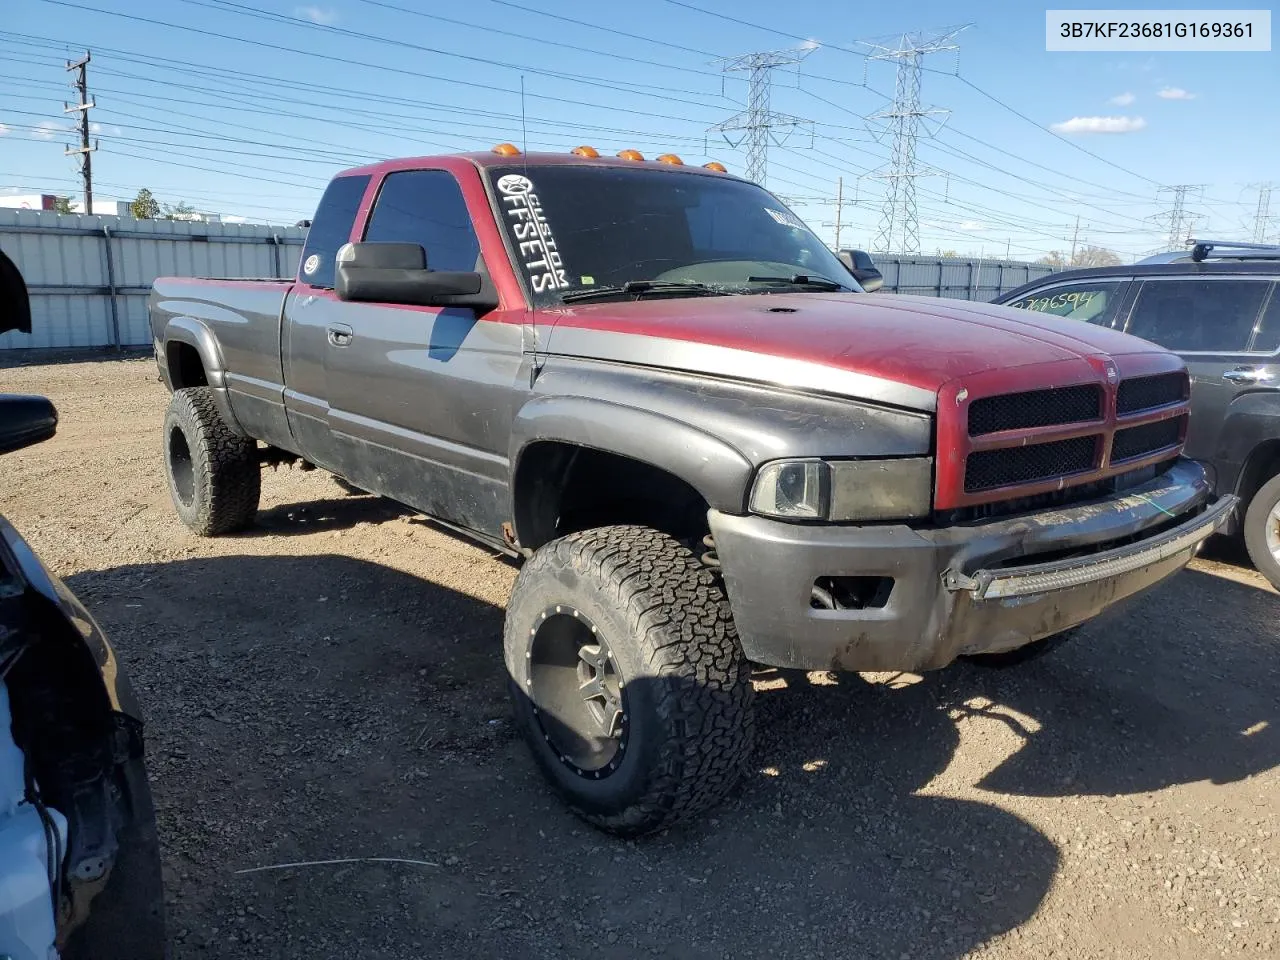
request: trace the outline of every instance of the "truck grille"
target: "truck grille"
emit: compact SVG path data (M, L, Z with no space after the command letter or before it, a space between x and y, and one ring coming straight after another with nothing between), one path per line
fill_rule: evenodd
M1180 372L1127 379L1120 384L1117 395L1117 413L1122 416L1144 410L1176 403L1187 399L1189 387L1186 375Z
M958 469L940 481L937 505L942 510L1008 501L1012 502L1055 491L1069 498L1084 497L1100 481L1155 463L1170 462L1178 455L1186 430L1189 381L1185 370L1158 369L1168 361L1129 361L1132 374L1111 385L1097 382L974 397L948 430L966 452Z
M969 407L968 424L970 436L979 436L1010 429L1022 429L1097 420L1101 417L1101 388L1094 383L1074 386L1017 393L976 399Z
M1095 435L1031 445L982 451L970 454L966 462L964 487L967 494L1001 487L1035 482L1090 470L1095 464L1097 443Z
M1112 462L1118 462L1132 460L1178 444L1182 436L1184 417L1177 417L1118 430L1114 437L1112 451Z

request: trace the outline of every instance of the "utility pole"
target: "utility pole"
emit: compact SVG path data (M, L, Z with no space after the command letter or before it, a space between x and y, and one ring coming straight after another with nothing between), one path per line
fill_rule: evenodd
M1265 243L1269 225L1273 218L1269 214L1271 193L1274 185L1270 183L1251 184L1259 193L1257 206L1255 214L1253 232L1253 243Z
M872 52L866 59L896 62L897 68L894 99L891 107L867 118L882 121L893 136L891 159L889 169L874 175L886 182L886 193L879 230L874 246L877 251L890 252L897 238L899 251L908 254L919 253L919 229L915 180L935 172L931 169L917 166L917 142L920 136L932 136L934 131L921 132L922 120L929 117L945 117L950 111L922 107L920 98L922 59L929 54L958 49L954 39L967 25L926 34L903 34L890 42L858 41Z
M1196 216L1185 208L1187 195L1202 190L1204 185L1180 184L1160 188L1157 195L1172 194L1171 207L1167 213L1155 215L1158 221L1169 223L1167 242L1167 249L1174 250L1182 248L1193 226Z
M1067 264L1068 267L1072 266L1075 262L1080 223L1080 216L1077 215L1075 223L1070 258Z
M64 102L64 113L78 112L80 116L79 126L80 134L80 148L64 147L64 156L79 155L84 195L84 214L92 215L92 179L91 154L98 149L97 141L90 147L90 134L89 111L96 105L88 95L87 67L91 59L91 53L87 51L84 57L75 63L67 62L66 71L76 71L77 75L71 86L79 92L79 100L77 104L69 105Z
M843 177L839 176L837 182L836 200L823 200L823 204L835 204L835 220L821 223L823 227L834 227L834 247L838 251L842 248L841 241L843 226L843 207L847 204L856 205L857 201L856 190L854 199L846 201L843 196Z
M745 140L747 148L746 179L764 186L767 176L767 154L770 141L781 143L774 131L790 131L810 121L770 110L771 72L777 67L800 63L813 49L801 49L752 53L716 61L725 73L745 71L749 73L748 109L708 128L708 132L719 132L735 148ZM745 135L735 143L729 138L728 133L739 131Z

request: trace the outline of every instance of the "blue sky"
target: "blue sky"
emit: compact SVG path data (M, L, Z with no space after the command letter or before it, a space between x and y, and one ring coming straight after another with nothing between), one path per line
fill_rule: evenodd
M705 128L742 109L747 89L743 74L722 75L713 59L762 50L812 48L798 69L775 71L772 109L810 121L770 149L768 185L826 238L832 240L837 177L844 178L843 246L872 244L880 222L884 183L873 175L888 162L890 142L871 119L894 88L893 65L866 60L857 41L966 23L955 51L926 58L921 99L951 112L936 136L920 141L919 162L937 173L918 181L921 248L1032 258L1070 245L1079 215L1079 238L1136 257L1160 245L1168 230L1147 220L1169 206L1161 184L1203 184L1187 199L1201 235L1251 236L1259 182L1277 181L1270 234L1280 234L1279 53L1050 54L1044 50L1044 5L1016 2L877 4L792 0L784 6L762 0L641 0L627 5L592 0L185 0L8 0L0 44L0 190L75 193L74 162L63 156L67 61L92 48L91 78L101 150L93 156L97 196L129 198L146 185L162 200L262 220L290 222L309 215L324 181L337 169L378 158L490 147L503 139L557 152L586 142L609 152L633 146L650 156L673 150L689 161L717 160L742 173L745 154Z

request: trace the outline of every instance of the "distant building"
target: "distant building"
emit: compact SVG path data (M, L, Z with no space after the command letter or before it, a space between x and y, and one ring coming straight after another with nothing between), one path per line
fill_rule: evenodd
M0 194L0 208L46 210L53 210L58 199L57 195L49 194L8 195Z

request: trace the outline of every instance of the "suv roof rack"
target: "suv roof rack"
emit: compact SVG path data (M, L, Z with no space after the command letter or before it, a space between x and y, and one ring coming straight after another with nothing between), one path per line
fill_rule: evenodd
M1175 251L1153 255L1143 259L1140 263L1170 263L1184 261L1188 259L1194 262L1202 262L1207 259L1263 260L1280 259L1280 245L1234 241L1190 238L1187 242L1190 249L1186 251Z

